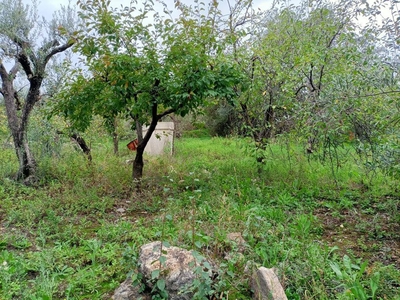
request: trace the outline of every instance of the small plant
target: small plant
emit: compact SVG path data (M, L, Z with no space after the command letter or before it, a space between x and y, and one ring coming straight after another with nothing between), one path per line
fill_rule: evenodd
M343 282L342 286L345 288L345 293L346 293L352 296L352 299L363 300L372 299L376 299L376 293L378 289L380 277L380 273L376 272L370 277L369 284L364 277L364 273L368 265L368 261L363 261L360 265L352 263L351 259L346 255L343 258L344 269L341 269L336 262L331 262L330 265L332 269L335 273L339 280ZM368 288L365 288L365 285L368 285Z
M166 286L165 279L160 276L162 271L162 267L165 263L166 259L165 256L161 255L159 259L160 264L160 268L158 269L153 270L151 274L151 280L155 283L152 290L152 295L153 293L152 299L156 300L167 299L168 299L168 293L165 288L166 288Z
M196 261L192 261L189 265L193 270L196 277L191 284L183 289L182 292L186 293L189 292L193 293L192 299L201 300L205 300L214 294L213 283L211 277L210 278L212 268L208 261L198 252L193 250L192 253Z

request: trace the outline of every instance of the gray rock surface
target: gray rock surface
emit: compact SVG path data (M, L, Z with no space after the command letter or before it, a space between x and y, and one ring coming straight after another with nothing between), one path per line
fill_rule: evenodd
M168 293L169 299L176 300L192 300L193 294L189 292L182 292L186 287L192 283L196 276L194 272L195 265L197 264L196 259L190 251L180 248L171 246L167 247L163 246L161 250L161 242L157 241L142 246L140 250L139 259L140 272L150 288L153 288L155 282L151 280L153 271L160 270L160 278L165 279L165 289ZM160 256L162 257L160 266Z
M253 292L254 292L253 299L260 300L287 300L283 287L280 283L278 278L272 269L268 269L264 267L260 267L252 276L251 285Z
M245 250L246 246L246 242L240 232L234 232L227 234L227 240L231 242L235 243L238 249L238 252L243 253Z
M140 300L138 299L145 300L150 300L151 296L150 295L140 294L139 291L139 286L135 286L135 288L132 284L132 280L129 278L123 282L115 291L114 294L111 299L114 300Z

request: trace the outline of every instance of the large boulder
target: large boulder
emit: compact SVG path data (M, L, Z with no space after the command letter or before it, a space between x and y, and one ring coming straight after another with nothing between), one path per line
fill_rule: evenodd
M280 283L278 278L273 269L268 269L264 267L261 267L253 274L251 282L251 286L254 293L253 299L260 300L287 300L284 290Z
M150 288L153 288L156 283L152 275L159 272L158 279L163 279L165 282L165 288L171 300L189 300L193 298L193 293L186 288L191 285L196 277L194 270L200 263L204 264L206 261L198 262L192 252L181 248L170 246L168 247L157 241L145 245L141 247L139 255L139 271Z

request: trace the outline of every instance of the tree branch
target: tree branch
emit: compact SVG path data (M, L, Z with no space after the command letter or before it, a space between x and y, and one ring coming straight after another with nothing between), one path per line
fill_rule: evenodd
M4 66L2 62L0 62L0 76L4 82L5 77L6 79L7 77L7 71Z
M341 31L344 27L345 23L341 23L337 30L329 41L327 47L329 49L331 48L333 44L336 39L340 34ZM319 76L318 89L318 94L320 93L322 86L322 78L324 74L324 71L325 65L326 64L322 65ZM326 63L328 58L328 54L326 54L324 59L324 63Z
M17 35L13 35L13 36L9 38L15 43L23 50L25 50L29 45L29 43L25 41L24 41L16 36Z
M316 89L314 85L313 78L313 70L314 66L311 62L311 68L309 74L309 80L310 84L313 89L312 91L313 93Z
M44 63L47 64L51 57L58 53L63 52L71 47L75 44L75 39L72 39L65 44L55 48L45 57Z
M357 96L346 96L338 98L336 99L341 99L358 98L362 98L378 96L383 95L396 93L400 93L400 90L395 90L391 91L386 91L377 93L361 95Z
M296 97L299 93L303 88L307 88L307 86L306 85L301 85L303 86L300 86L297 90L295 94L296 94Z
M59 43L57 39L53 39L55 40L48 42L39 49L40 51L45 52L53 47L59 46Z
M32 71L30 62L26 54L24 53L20 53L17 55L17 59L18 61L21 65L29 80L33 75L33 71Z
M18 73L19 69L20 66L18 62L16 62L14 66L11 69L9 73L9 75L13 77L14 80L17 73Z
M171 108L169 109L168 109L161 113L157 115L157 120L159 120L163 117L169 114L176 112L178 110L175 108Z

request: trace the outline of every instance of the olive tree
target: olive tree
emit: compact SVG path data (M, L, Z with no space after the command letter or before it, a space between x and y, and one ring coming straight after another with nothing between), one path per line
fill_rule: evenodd
M30 149L27 134L30 114L41 97L41 89L46 73L46 67L51 59L56 55L67 50L75 44L74 33L75 22L74 11L69 7L65 7L55 15L52 21L48 22L44 19L40 19L37 13L37 7L25 5L19 0L0 0L0 71L1 85L0 92L4 99L9 129L12 135L16 153L19 163L19 168L16 178L29 183L34 180L37 166L34 156ZM18 93L15 83L18 76L27 82L27 91L24 96Z

